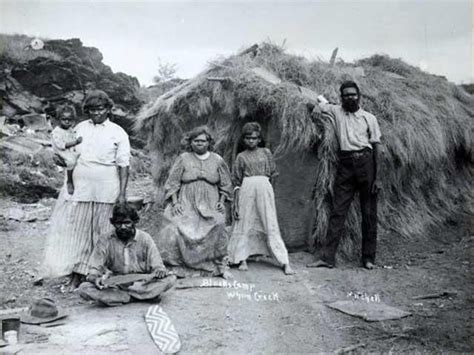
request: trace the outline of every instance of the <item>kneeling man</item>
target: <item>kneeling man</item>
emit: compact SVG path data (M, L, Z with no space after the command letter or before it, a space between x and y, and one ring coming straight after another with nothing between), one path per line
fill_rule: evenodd
M116 230L107 235L101 236L96 245L90 259L90 268L86 280L79 288L79 293L83 298L97 301L108 306L112 306L127 303L133 300L151 300L158 301L161 294L171 288L176 281L176 277L168 274L155 243L149 234L134 227L139 219L137 212L128 205L116 205L113 210L113 215L110 220ZM118 281L113 282L113 278Z

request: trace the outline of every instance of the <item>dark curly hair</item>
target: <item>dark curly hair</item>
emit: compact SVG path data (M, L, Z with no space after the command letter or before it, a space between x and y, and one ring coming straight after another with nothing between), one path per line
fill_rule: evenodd
M241 135L238 142L237 147L237 153L239 153L243 151L247 148L244 141L245 136L254 133L252 132L256 132L258 133L260 137L260 141L258 145L258 147L265 147L266 145L264 138L262 136L262 130L261 125L257 122L254 121L250 122L246 122L242 128Z
M83 103L83 111L84 113L88 113L90 108L92 107L103 106L108 109L112 108L114 104L114 102L110 98L104 91L100 90L93 90L88 93Z
M185 134L181 142L183 149L189 152L192 152L191 142L197 137L202 134L206 135L207 138L209 143L208 150L209 151L213 151L215 142L211 133L208 127L206 126L199 126L190 131Z
M118 221L122 221L128 218L134 223L138 223L139 219L140 219L138 214L136 210L134 208L127 204L118 204L114 206L112 216L110 219L110 221L112 224Z
M56 116L57 119L60 120L62 115L66 113L70 113L73 118L76 119L77 116L76 111L73 105L69 104L64 104L57 107L55 112Z
M261 125L257 122L248 122L243 126L242 131L242 137L246 137L244 136L254 133L252 132L257 132L261 137Z
M356 89L358 97L359 95L360 97L360 90L357 84L353 81L347 80L348 81L344 81L340 87L340 93L342 97L343 91L345 89L351 87Z

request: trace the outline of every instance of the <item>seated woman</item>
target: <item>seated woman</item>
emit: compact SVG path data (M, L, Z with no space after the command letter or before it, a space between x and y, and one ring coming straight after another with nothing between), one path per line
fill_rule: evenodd
M175 162L165 185L165 198L168 204L164 212L162 225L157 244L165 263L171 266L183 266L189 269L201 271L201 275L210 276L220 276L227 278L231 276L227 269L227 250L228 234L225 228L225 211L224 202L231 197L232 188L229 169L222 157L212 151L214 141L208 129L204 126L193 129L184 140L188 151L180 155Z

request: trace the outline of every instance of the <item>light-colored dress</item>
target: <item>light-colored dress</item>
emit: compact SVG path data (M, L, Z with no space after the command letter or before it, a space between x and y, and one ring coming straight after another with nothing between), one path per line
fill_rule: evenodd
M271 151L266 148L257 148L253 150L246 150L238 154L233 167L232 178L235 186L240 186L239 197L239 219L234 222L228 249L230 263L236 264L247 259L250 255L261 255L273 257L282 265L289 264L288 253L280 232L277 217L274 194L270 179L278 176Z
M55 152L61 156L64 160L66 164L67 169L71 170L75 167L79 154L75 147L66 148L66 144L73 142L77 139L77 135L75 131L72 127L68 129L64 129L58 126L53 129L51 134L52 146Z
M168 204L163 215L162 228L156 241L162 257L165 263L172 266L183 266L193 269L208 272L215 276L220 275L225 271L227 250L228 234L225 228L225 214L218 212L216 206L222 193L229 199L232 187L229 169L226 163L218 154L211 152L207 159L201 160L194 153L186 152L179 156L171 169L169 177L165 185L165 198L170 201L173 194L178 194L178 199L184 210L183 215L173 216L171 203Z
M87 275L89 258L100 235L104 235L112 231L113 227L110 222L113 206L119 196L120 186L118 167L124 167L129 166L130 156L130 147L128 135L120 126L107 120L100 124L95 124L90 120L79 123L76 127L76 133L83 138L83 142L75 147L80 154L73 172L73 178L75 190L73 195L68 194L66 186L62 188L50 220L51 225L46 238L45 254L44 261L40 269L39 276L44 277L60 277L74 272Z

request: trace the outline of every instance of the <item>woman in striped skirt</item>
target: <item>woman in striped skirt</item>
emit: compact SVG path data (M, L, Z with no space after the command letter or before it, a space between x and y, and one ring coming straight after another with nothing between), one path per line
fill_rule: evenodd
M72 274L71 283L73 288L78 286L88 271L88 260L100 235L110 232L112 227L109 221L115 203L124 203L129 171L130 151L129 137L122 128L108 119L113 103L105 92L97 90L88 94L84 102L83 109L90 119L80 122L75 129L77 137L82 137L82 141L76 148L80 154L73 172L73 193L69 194L65 185L62 189L51 218L51 226L47 237L44 260L40 273L40 278L46 278L59 277Z

